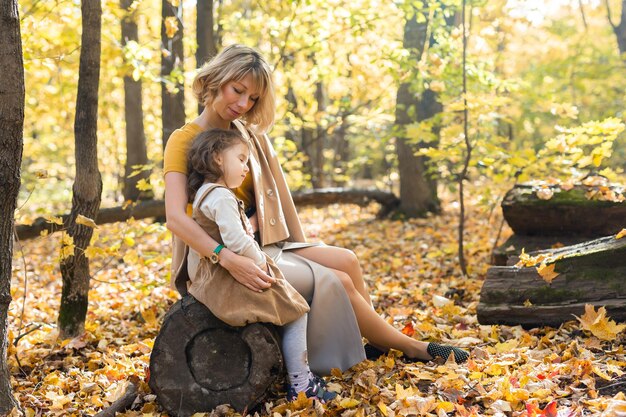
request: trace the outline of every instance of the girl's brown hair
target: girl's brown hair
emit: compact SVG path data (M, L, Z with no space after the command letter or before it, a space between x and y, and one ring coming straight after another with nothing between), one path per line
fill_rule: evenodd
M212 129L200 133L194 139L188 153L188 166L187 189L189 198L189 202L193 202L197 192L204 182L216 182L224 174L216 162L215 158L218 154L239 143L243 143L249 146L247 141L237 130L217 129Z
M217 96L221 87L231 81L238 81L250 74L259 94L259 99L254 105L242 118L249 126L254 128L260 133L265 133L273 124L275 116L275 96L272 77L272 72L269 65L261 53L254 49L243 45L235 44L227 47L200 68L193 81L192 88L194 95L202 106L209 106Z

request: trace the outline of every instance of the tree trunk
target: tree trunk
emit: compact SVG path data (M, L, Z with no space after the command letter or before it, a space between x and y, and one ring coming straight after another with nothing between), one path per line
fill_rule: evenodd
M323 188L326 184L324 168L324 152L327 141L327 134L326 129L323 125L321 118L324 117L326 110L326 100L324 88L324 84L321 80L316 83L316 89L315 98L317 103L316 120L316 125L317 127L315 132L314 153L312 184L313 188Z
M400 179L400 202L399 211L410 217L424 216L428 212L440 212L436 181L426 173L427 158L423 156L415 156L416 151L425 145L420 144L414 145L408 142L401 134L396 139L396 147L398 159L398 167ZM416 122L423 121L442 111L442 106L437 100L437 94L431 90L427 89L418 98L412 89L410 83L401 83L398 89L396 111L396 124L400 127ZM412 17L405 22L403 46L411 51L412 62L417 63L424 50L428 23L418 23L415 13Z
M559 274L549 283L542 278L535 267L493 267L489 269L481 291L480 300L477 309L477 317L480 324L497 324L535 326L549 325L556 326L583 314L585 305L606 306L608 314L615 320L626 321L626 242L626 238L618 239L611 236L550 251L554 256L561 256L555 263L554 271Z
M214 27L214 17L213 10L214 4L213 0L198 0L196 10L196 32L197 48L195 56L196 58L196 67L199 68L212 57L217 54L217 45ZM198 104L198 113L202 112L205 106Z
M151 353L149 386L157 396L157 400L170 414L178 416L190 416L196 413L209 412L221 404L229 404L239 412L250 411L260 404L275 383L284 377L283 362L278 336L274 326L258 323L242 327L231 327L220 321L203 305L188 295L174 304L166 316Z
M214 29L213 0L198 0L197 5L196 33L198 46L196 53L197 68L201 66L212 57L217 54L217 47Z
M18 405L13 395L11 384L11 378L7 363L8 333L8 309L12 299L10 289L11 281L14 216L20 184L20 168L22 157L25 95L24 84L24 72L19 17L17 0L0 0L0 72L0 141L0 181L3 191L3 196L0 200L0 415L6 415Z
M93 232L92 228L76 223L77 217L81 215L91 219L95 218L99 208L102 189L102 181L98 166L97 145L98 90L99 84L101 45L101 4L99 0L81 0L82 25L81 46L78 87L74 130L75 138L76 175L73 187L72 208L66 226L75 247L72 253L62 259L60 267L63 280L62 294L58 320L60 338L74 337L83 333L88 304L88 295L90 276L88 259L83 252L89 245Z
M143 121L142 98L142 85L141 80L136 80L129 74L125 74L124 79L125 109L126 137L126 155L125 176L123 193L125 200L135 201L140 199L145 200L153 197L153 193L149 191L142 191L137 188L137 184L142 179L148 182L150 175L150 170L146 169L148 162L145 133ZM138 30L134 14L129 9L134 0L121 0L121 8L128 13L121 19L122 46L126 46L129 41L138 42ZM141 170L140 174L131 176L133 171Z
M622 0L621 5L621 12L620 23L616 25L611 22L612 27L618 44L618 48L623 61L626 61L626 55L624 55L626 52L626 0ZM609 14L609 20L611 17Z
M168 0L162 0L162 18L161 33L162 47L165 52L161 54L161 76L163 80L161 86L162 108L162 127L163 149L169 137L174 130L183 126L185 122L183 69L183 60L184 56L183 47L183 21L182 17L183 9L183 2L179 3L178 7L173 6ZM169 37L166 28L167 17L174 18L178 25L178 29L172 37Z

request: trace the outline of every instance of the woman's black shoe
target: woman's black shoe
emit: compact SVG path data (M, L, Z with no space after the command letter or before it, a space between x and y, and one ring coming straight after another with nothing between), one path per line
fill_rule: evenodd
M383 351L368 343L367 342L364 346L365 354L367 359L370 360L376 360L381 356L387 353L388 352Z

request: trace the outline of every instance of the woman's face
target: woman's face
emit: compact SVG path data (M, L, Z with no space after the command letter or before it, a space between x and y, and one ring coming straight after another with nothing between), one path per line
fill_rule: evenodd
M230 122L246 114L255 104L259 100L259 95L251 75L249 74L241 80L233 80L223 85L220 90L212 105L213 109L222 120Z

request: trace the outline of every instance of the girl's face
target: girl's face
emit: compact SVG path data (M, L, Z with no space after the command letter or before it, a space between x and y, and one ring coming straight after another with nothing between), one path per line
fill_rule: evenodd
M255 104L260 97L255 85L251 73L240 80L233 80L225 84L221 87L219 92L212 104L213 109L218 117L224 122L229 123L238 118L246 114Z
M243 143L237 143L217 155L215 159L223 174L219 182L229 188L236 188L240 186L244 180L249 170L248 166L249 152L249 148Z

